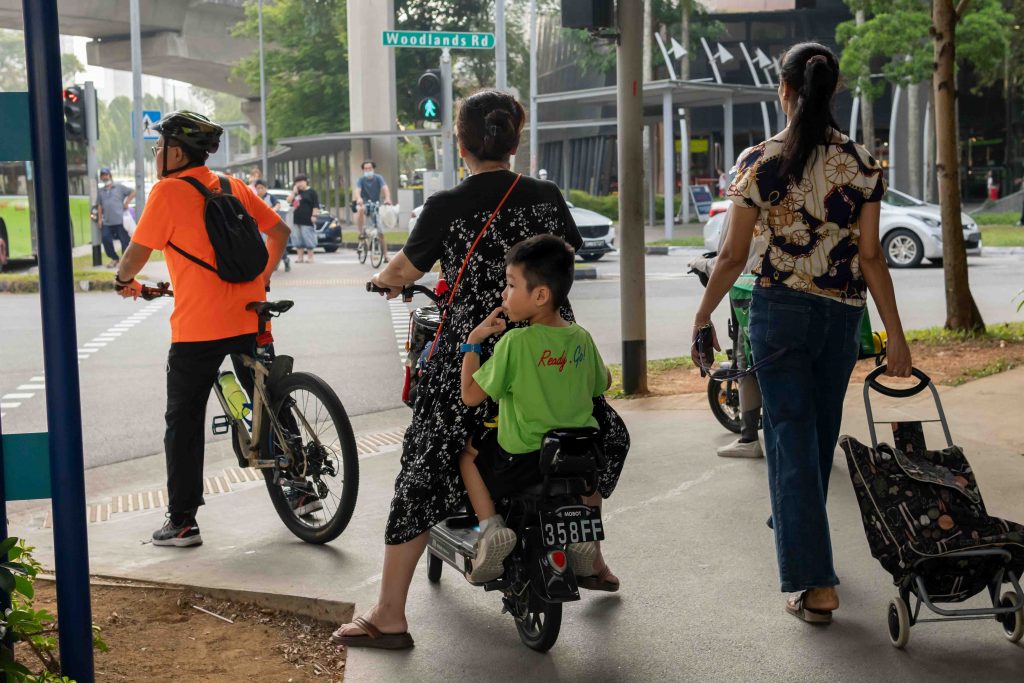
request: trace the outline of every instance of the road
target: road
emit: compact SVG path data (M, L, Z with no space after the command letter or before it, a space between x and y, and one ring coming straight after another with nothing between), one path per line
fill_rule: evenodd
M315 265L294 265L291 273L278 273L272 297L293 299L297 306L273 327L278 351L296 357L296 367L320 374L336 389L350 415L364 415L401 407L400 394L404 373L398 358L398 342L405 337L404 305L367 295L361 286L372 271L345 254L322 255ZM80 293L75 297L77 342L79 347L86 465L92 467L161 452L164 398L164 361L169 340L169 300L150 303L124 301L108 293ZM38 295L0 295L0 412L5 432L45 431L46 427ZM703 290L695 277L685 275L687 262L700 251L695 248L647 258L648 357L653 359L686 354L690 322ZM597 264L599 280L576 282L571 296L579 321L592 332L607 362L620 361L619 262L614 253ZM1023 256L998 254L970 259L971 289L987 323L1021 319L1012 299L1020 288L1019 274L1024 262ZM893 273L905 327L912 329L942 324L945 316L942 269L933 267ZM153 264L146 271L157 278L162 264ZM725 325L725 307L721 307L718 323Z

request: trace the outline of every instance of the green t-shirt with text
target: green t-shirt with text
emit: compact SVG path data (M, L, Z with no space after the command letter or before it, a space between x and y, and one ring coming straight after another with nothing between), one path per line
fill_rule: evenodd
M604 363L590 334L580 326L572 324L566 327L538 325L510 330L496 343L493 356L474 374L474 379L487 394L499 403L498 442L505 451L516 455L539 450L544 435L550 430L558 428L598 427L593 415L593 398L602 394L608 387Z

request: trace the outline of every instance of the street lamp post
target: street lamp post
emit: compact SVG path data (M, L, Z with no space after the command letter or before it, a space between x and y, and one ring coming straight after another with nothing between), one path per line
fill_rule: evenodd
M262 176L265 182L269 182L268 177L267 130L265 73L264 52L263 15L263 0L258 0L257 6L258 16L259 67L260 91L261 146Z

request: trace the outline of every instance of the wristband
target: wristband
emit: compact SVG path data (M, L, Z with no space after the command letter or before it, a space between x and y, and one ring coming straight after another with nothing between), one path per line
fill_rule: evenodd
M119 273L115 275L115 282L120 285L127 286L131 285L134 280L134 277L126 281L122 281L119 277Z
M478 343L477 344L469 343L463 343L460 348L461 352L464 353L472 352L474 353L481 354L482 350L482 345Z

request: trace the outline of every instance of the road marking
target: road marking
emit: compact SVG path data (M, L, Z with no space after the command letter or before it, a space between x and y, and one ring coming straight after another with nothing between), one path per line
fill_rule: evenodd
M108 342L104 341L93 341L89 342L83 343L83 347L92 347L101 348L107 345Z
M19 402L0 402L0 408L5 409L13 409L18 407L22 404Z
M725 470L739 466L740 462L734 462L717 466L703 473L695 479L683 481L676 487L670 491L652 497L635 504L618 508L606 513L602 513L602 519L606 522L610 519L626 512L631 512L650 505L666 501L681 495L693 487L711 480L716 474Z
M34 395L34 393L9 393L0 397L6 400L23 399L32 398Z
M395 336L399 353L399 360L404 365L407 359L407 344L409 328L410 314L408 306L400 299L396 298L388 301L392 319Z
M45 389L45 384L26 384L18 386L17 389L19 391L34 390L41 390Z

